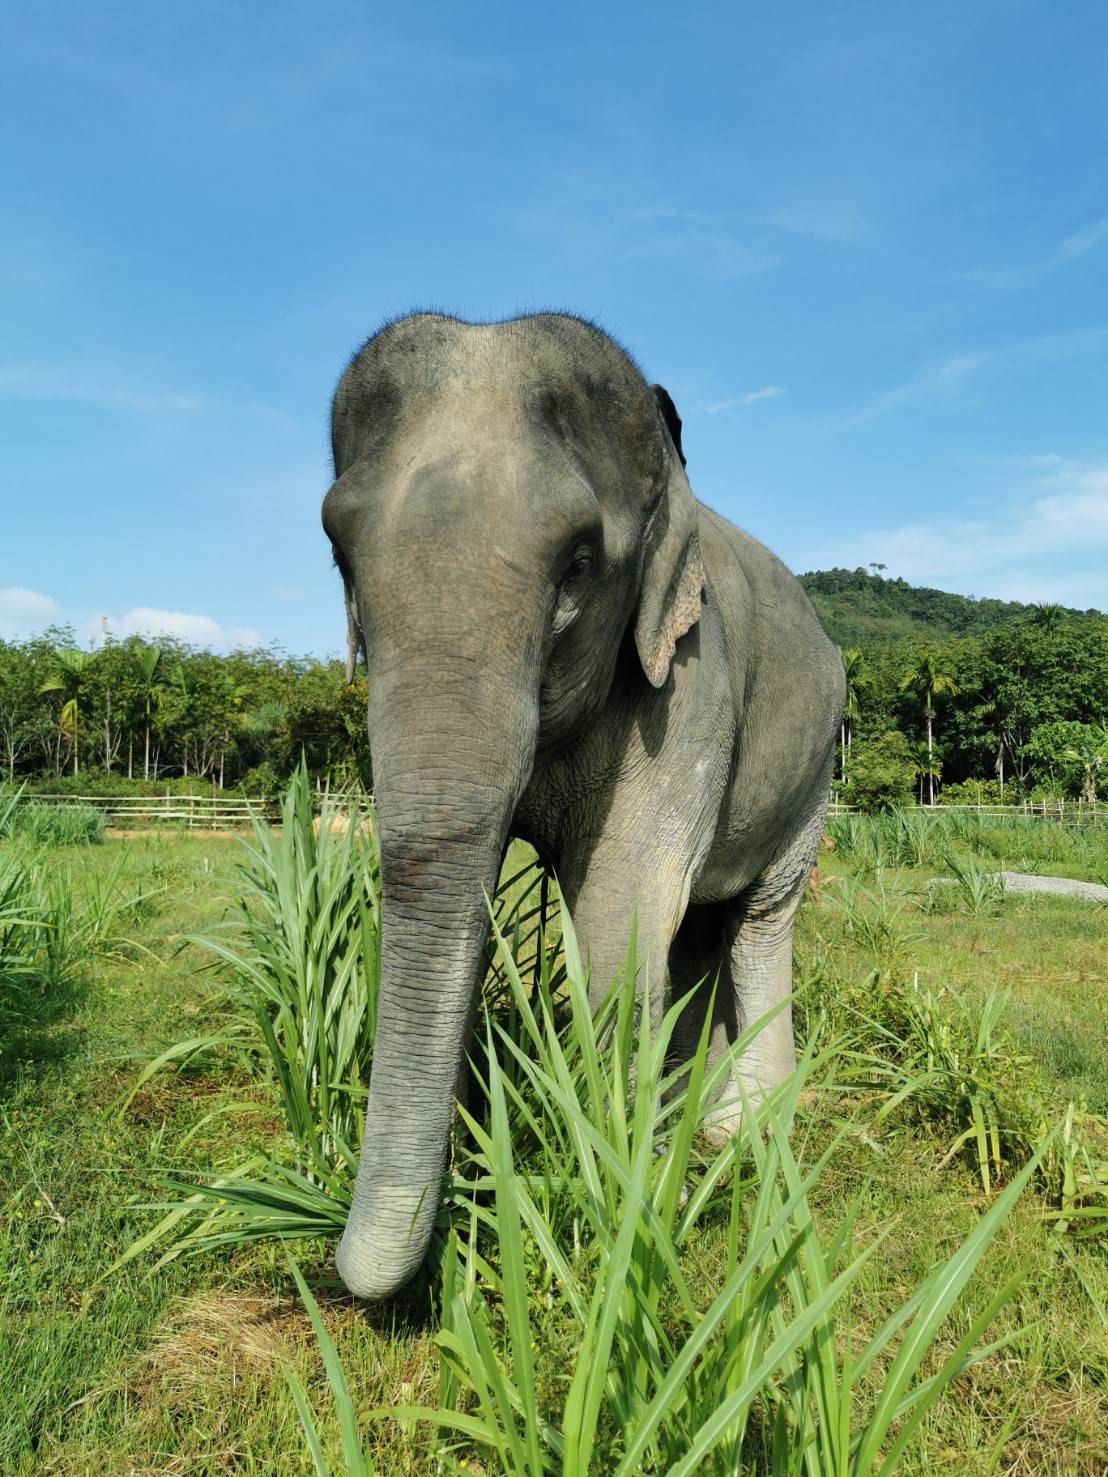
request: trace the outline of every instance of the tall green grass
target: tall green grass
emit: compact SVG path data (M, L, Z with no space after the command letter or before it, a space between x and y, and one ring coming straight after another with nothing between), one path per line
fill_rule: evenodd
M96 807L83 805L60 805L21 799L18 795L11 798L0 817L0 839L20 840L39 847L100 843L103 839L106 825L104 814Z
M252 1073L271 1082L285 1130L269 1155L252 1155L213 1182L177 1187L186 1193L160 1207L166 1214L122 1259L164 1243L162 1260L228 1243L337 1234L345 1224L362 1137L367 1079L371 1067L379 975L379 861L376 822L335 796L318 819L313 817L313 792L303 767L284 792L278 826L256 817L237 870L238 893L224 927L192 940L213 955L225 987L225 1027L174 1043L147 1066L121 1104L121 1111L157 1072L217 1052L234 1052ZM530 863L505 881L497 895L498 914L521 961L537 959L545 914L546 882ZM491 995L504 994L502 970L494 966L488 979Z
M1053 865L1095 879L1108 864L1108 824L1068 828L1030 817L981 814L972 811L946 812L901 811L872 816L850 813L828 816L826 834L860 875L872 875L882 869L914 868L949 869L952 858L965 860L966 853L996 867L1003 864L1020 871L1044 871Z
M930 987L915 974L907 980L884 968L856 978L842 978L825 959L809 961L801 993L800 1030L835 1032L844 1046L839 1076L842 1086L861 1094L874 1093L871 1129L887 1131L921 1122L950 1134L948 1151L937 1168L960 1156L975 1168L986 1196L1033 1159L1036 1163L1035 1183L1042 1200L1044 1223L1054 1236L1103 1239L1108 1232L1108 1123L1081 1102L1068 1102L1049 1089L1037 1060L1019 1050L1005 1023L1007 996L996 990L972 1004L951 986Z
M1035 1166L1030 1163L981 1217L971 1235L862 1341L841 1336L851 1289L884 1237L862 1233L853 1213L834 1226L816 1227L808 1199L834 1152L834 1142L812 1166L801 1165L788 1136L802 1093L818 1088L836 1054L812 1041L791 1081L759 1103L745 1102L742 1130L722 1151L706 1154L701 1128L731 1063L707 1071L705 1039L688 1069L675 1079L667 1052L681 1004L670 1008L656 1031L626 988L614 994L594 1021L570 923L563 917L570 1016L560 1027L548 970L540 970L538 994L522 977L502 936L498 948L524 1030L522 1040L487 1020L482 1108L464 1116L473 1147L456 1165L448 1196L452 1222L440 1266L439 1405L367 1411L360 1424L391 1420L426 1425L429 1451L447 1472L473 1461L507 1474L668 1473L756 1470L817 1475L891 1473L932 1403L973 1365L1011 1340L980 1346L988 1327L1020 1280L1008 1280L935 1368L932 1349L949 1312ZM343 1472L371 1470L343 1368L323 1333L328 1380L343 1437ZM539 1345L552 1303L568 1325L569 1364L555 1379ZM726 1226L724 1257L709 1288L697 1274L696 1249L707 1226ZM315 1414L301 1388L297 1404L317 1472L330 1471ZM877 1399L859 1393L876 1368L883 1374ZM300 1276L297 1283L320 1333L312 1296ZM623 977L635 977L633 945Z
M963 1155L975 1166L986 1194L1043 1149L1035 1178L1053 1234L1102 1238L1108 1230L1108 1123L1081 1101L1067 1102L1048 1088L1040 1063L1017 1048L1005 1024L1006 996L993 989L972 1005L952 985L930 986L903 967L919 914L960 912L978 920L1005 912L1007 895L997 865L1028 867L1027 850L1044 864L1094 872L1108 852L1108 828L1069 830L1029 818L904 812L878 816L841 815L829 818L828 833L854 874L835 877L824 895L847 940L878 965L869 972L845 975L835 951L820 941L807 963L801 1014L849 1037L855 1060L845 1076L862 1090L868 1085L888 1095L875 1122L921 1119L952 1133L947 1159ZM915 884L903 869L933 869L946 873Z
M125 932L163 888L132 889L122 858L103 872L96 872L82 888L77 886L71 869L43 859L35 845L27 845L28 835L15 829L18 839L0 847L0 1038L43 1026L56 1016L66 994L85 979L95 963L130 948ZM0 803L0 835L12 833L13 818L23 813L16 795ZM14 1062L16 1053L6 1052L8 1066Z

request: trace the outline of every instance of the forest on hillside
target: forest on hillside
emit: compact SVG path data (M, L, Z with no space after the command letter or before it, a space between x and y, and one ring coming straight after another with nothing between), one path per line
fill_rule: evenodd
M844 799L872 808L924 800L1108 799L1108 617L1099 612L981 600L915 587L859 569L818 572L801 577L829 633L839 644L848 680L835 783ZM302 758L314 779L372 785L365 716L370 695L361 671L350 686L338 661L291 656L276 646L220 655L175 641L111 640L95 651L84 650L66 627L22 641L0 641L0 782L46 792L110 793L131 790L242 790L249 794L274 794Z
M1000 624L1035 616L1039 606L990 598L969 597L928 587L914 586L900 578L886 579L878 571L885 566L875 565L870 570L841 568L805 573L799 577L831 638L842 647L872 644L924 633L936 638L980 634ZM1049 608L1067 616L1100 614L1053 605Z

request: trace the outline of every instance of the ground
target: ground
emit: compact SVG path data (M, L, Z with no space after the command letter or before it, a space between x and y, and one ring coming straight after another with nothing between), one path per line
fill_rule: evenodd
M270 1089L237 1067L233 1057L154 1077L120 1113L119 1107L142 1068L168 1043L211 1029L220 1008L204 956L188 936L217 924L234 889L239 844L229 837L158 832L55 853L49 864L73 869L85 887L120 857L126 878L162 889L127 929L135 947L91 970L5 1042L0 1083L0 1471L16 1473L308 1473L311 1465L281 1369L288 1362L319 1390L319 1355L280 1251L263 1246L175 1261L152 1277L147 1257L108 1274L113 1261L153 1219L147 1205L167 1198L167 1179L223 1169L271 1141L279 1126ZM806 986L800 1020L813 1019L826 980L920 980L973 1005L998 989L1007 992L1006 1026L1061 1105L1071 1098L1108 1114L1108 911L1082 900L1012 896L972 910L926 902L935 867L868 868L842 848L822 861L820 891L802 909L797 940L798 979ZM1018 1341L962 1379L926 1420L902 1468L913 1473L1095 1474L1108 1464L1108 1362L1102 1313L1108 1294L1105 1258L1092 1244L1061 1254L1045 1234L1042 1202L1028 1193L998 1237L953 1320L947 1349L1001 1280L1018 1267L1027 1275L1000 1328L1021 1328ZM891 1227L881 1256L870 1261L851 1310L855 1336L876 1320L971 1228L986 1198L971 1159L948 1155L952 1135L942 1124L911 1114L870 1132L861 1119L839 1145L815 1196L816 1213L830 1221L858 1198L862 1231ZM364 1311L342 1296L321 1243L298 1248L362 1407L434 1400L438 1375L431 1328L405 1308ZM374 1449L380 1472L429 1471L418 1431L386 1426ZM809 1160L847 1115L822 1098L801 1117L795 1136ZM556 1372L567 1333L552 1310L541 1355ZM1090 857L1042 869L1096 880L1100 861ZM697 1252L698 1272L710 1288L716 1249L708 1236Z

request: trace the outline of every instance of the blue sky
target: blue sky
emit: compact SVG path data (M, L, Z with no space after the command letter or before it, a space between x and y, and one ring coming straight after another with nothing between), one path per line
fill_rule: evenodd
M328 397L348 354L388 313L421 304L487 317L551 305L596 315L671 392L683 416L690 475L698 494L774 548L794 569L883 562L893 574L965 593L1108 607L1108 19L1101 3L607 4L107 5L5 6L0 27L0 635L18 635L64 619L87 638L107 613L114 631L167 629L206 644L277 640L292 652L337 652L344 637L340 593L318 517L328 478Z

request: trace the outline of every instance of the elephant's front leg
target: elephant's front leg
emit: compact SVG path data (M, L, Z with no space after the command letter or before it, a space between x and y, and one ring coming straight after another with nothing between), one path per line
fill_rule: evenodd
M625 963L633 926L638 990L648 991L653 1022L660 1020L666 999L667 962L670 945L687 907L691 875L690 865L633 844L629 847L601 844L563 858L559 881L571 915L581 957L589 973L589 1001L596 1011Z

